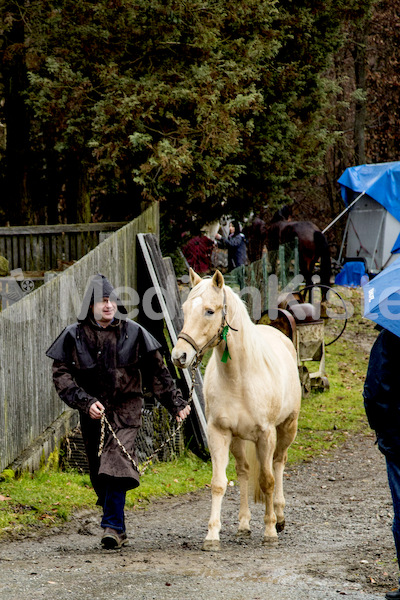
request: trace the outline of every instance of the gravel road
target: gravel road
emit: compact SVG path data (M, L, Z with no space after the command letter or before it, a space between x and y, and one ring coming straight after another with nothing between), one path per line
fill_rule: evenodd
M244 542L235 539L238 511L238 487L229 487L223 506L222 551L205 553L201 548L206 532L210 506L210 489L179 497L154 502L145 510L132 510L126 514L130 546L117 551L104 551L100 547L99 513L95 510L75 515L63 528L21 539L5 539L0 542L0 598L7 600L110 600L305 600L332 600L344 595L353 600L373 600L384 597L385 590L397 588L397 568L391 531L392 508L386 478L384 460L377 449L372 434L351 438L332 456L326 456L287 470L285 478L286 510L286 530L280 534L279 544L273 548L262 546L263 526L263 507L253 506L252 537Z

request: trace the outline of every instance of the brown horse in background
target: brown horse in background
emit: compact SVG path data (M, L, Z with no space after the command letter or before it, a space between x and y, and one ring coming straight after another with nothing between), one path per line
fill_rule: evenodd
M246 231L246 237L248 241L248 255L250 261L259 260L262 256L262 250L265 244L268 250L277 250L280 244L288 243L298 239L299 259L299 269L304 278L306 286L311 285L316 262L320 260L320 277L322 286L330 286L331 272L331 261L328 243L325 236L315 224L309 221L292 221L289 207L283 207L273 217L269 226L260 218L256 217Z

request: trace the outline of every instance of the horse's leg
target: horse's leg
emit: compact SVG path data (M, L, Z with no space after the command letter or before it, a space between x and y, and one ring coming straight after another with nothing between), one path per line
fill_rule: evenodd
M277 439L276 448L273 461L275 478L274 503L274 508L277 519L276 528L278 532L283 531L285 524L285 519L284 515L285 501L283 490L283 475L285 466L287 459L287 451L290 445L296 437L297 427L297 418L291 417L277 427Z
M299 249L299 269L304 278L304 285L307 287L312 285L312 265L308 257L304 256L302 252L300 247ZM311 290L307 290L304 296L304 302L310 301L311 294Z
M212 475L211 486L212 500L211 513L208 528L208 532L203 545L203 550L211 551L211 550L220 550L219 535L221 524L220 518L222 501L226 490L227 484L226 470L229 458L229 451L232 435L229 430L222 430L213 425L209 424L207 430L208 443L212 462Z
M240 490L239 525L237 535L239 537L248 537L250 534L250 526L251 514L249 509L248 494L249 466L246 457L245 441L237 437L233 437L230 448L232 453L235 458L235 467L238 478Z
M278 541L276 526L277 519L274 510L274 490L275 480L273 470L273 458L276 442L276 431L275 427L269 426L260 436L256 444L257 452L260 463L260 487L265 497L265 509L264 522L265 524L264 539L265 544L276 542Z

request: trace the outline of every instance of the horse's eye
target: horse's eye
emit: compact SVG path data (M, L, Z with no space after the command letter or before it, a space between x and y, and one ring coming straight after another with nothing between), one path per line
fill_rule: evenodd
M211 316L214 314L214 310L210 309L207 309L206 311L206 315Z

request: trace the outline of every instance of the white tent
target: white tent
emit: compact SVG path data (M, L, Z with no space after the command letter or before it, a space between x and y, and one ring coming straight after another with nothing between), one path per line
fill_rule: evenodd
M342 197L349 208L348 217L340 253L339 260L344 256L348 260L352 258L365 258L369 273L375 273L379 272L394 260L400 248L400 162L389 162L391 163L370 164L347 168L338 181L341 186Z

